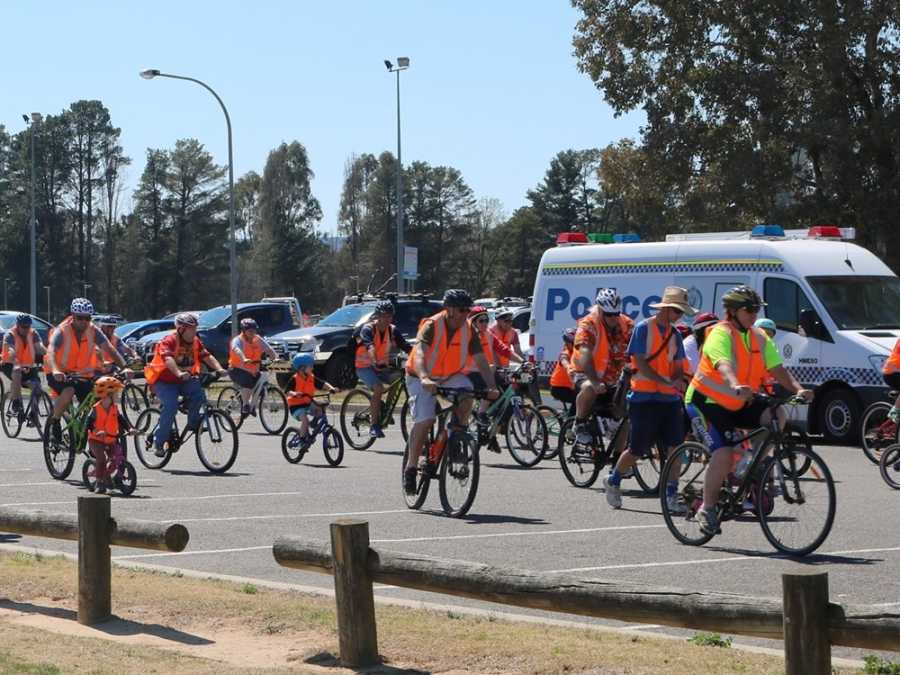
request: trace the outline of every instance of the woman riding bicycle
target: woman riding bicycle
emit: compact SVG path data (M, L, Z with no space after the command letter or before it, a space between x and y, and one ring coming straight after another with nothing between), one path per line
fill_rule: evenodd
M240 389L240 393L242 404L241 413L244 417L251 414L257 402L251 399L252 390L261 376L260 363L263 355L267 355L270 359L275 360L279 357L263 338L258 335L258 325L254 319L247 317L240 320L240 333L231 340L229 354L229 375L231 379Z
M572 381L574 342L577 328L571 327L562 332L563 346L550 377L550 392L553 398L563 403L564 410L567 416L573 412L575 403L575 389Z

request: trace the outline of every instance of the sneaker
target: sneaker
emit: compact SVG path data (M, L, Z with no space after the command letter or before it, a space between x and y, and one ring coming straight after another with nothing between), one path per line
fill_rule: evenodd
M586 446L592 445L593 437L587 424L580 424L576 426L575 444Z
M100 494L105 494L107 490L107 487L105 483L98 481L96 484L95 489L95 493Z
M251 415L251 409L249 405L243 405L241 409L241 415L242 417L246 417Z
M21 399L14 399L11 403L11 413L17 414L23 412L23 405Z
M377 428L377 434L378 432L377 438L385 438L385 435L381 427L379 425Z
M685 515L687 512L687 506L679 499L677 494L667 495L667 509L671 515Z
M891 421L895 423L895 424L900 423L900 410L896 407L892 407L888 413L887 417Z
M742 510L747 512L751 512L756 510L756 506L752 499L746 498L742 503Z
M383 438L384 434L383 433L378 425L371 425L369 432L369 436L372 438Z
M167 453L167 449L163 446L161 447L157 447L155 451L155 456L161 458L165 457Z
M603 478L602 483L606 496L607 502L612 509L620 509L622 505L621 486L616 486L609 483L609 477L607 476Z
M487 446L490 451L500 454L502 452L496 437L492 437L489 441Z
M413 468L408 468L404 471L403 482L404 491L408 495L415 495L417 491L416 486L417 469Z
M696 518L702 532L706 534L712 535L721 533L718 517L714 509L708 509L702 508L696 513Z

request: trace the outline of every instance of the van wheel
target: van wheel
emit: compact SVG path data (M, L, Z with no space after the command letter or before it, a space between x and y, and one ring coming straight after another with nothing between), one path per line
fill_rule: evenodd
M818 429L830 440L843 445L857 445L859 424L861 412L859 403L854 393L846 388L836 388L828 391L817 402Z
M340 389L349 389L355 386L357 379L355 366L353 358L348 354L336 354L330 358L325 367L325 380L334 386Z

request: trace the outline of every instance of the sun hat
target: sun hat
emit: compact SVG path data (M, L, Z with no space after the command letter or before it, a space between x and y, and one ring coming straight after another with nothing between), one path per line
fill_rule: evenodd
M689 304L687 290L683 288L674 286L670 286L665 288L662 299L657 303L650 304L650 307L655 309L670 308L678 309L682 311L687 315L692 316L696 314L698 310L694 308Z

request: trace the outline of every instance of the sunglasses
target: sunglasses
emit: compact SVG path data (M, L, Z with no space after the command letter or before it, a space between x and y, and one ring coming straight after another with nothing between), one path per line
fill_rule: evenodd
M741 307L750 314L756 314L760 311L761 307L760 305L752 304L748 304Z
M489 321L490 320L486 317L480 317L476 319L476 323L483 323L487 324Z
M603 315L607 317L619 317L621 313L622 312L603 312Z
M91 320L91 316L89 315L73 315L73 320L84 321L89 321Z

